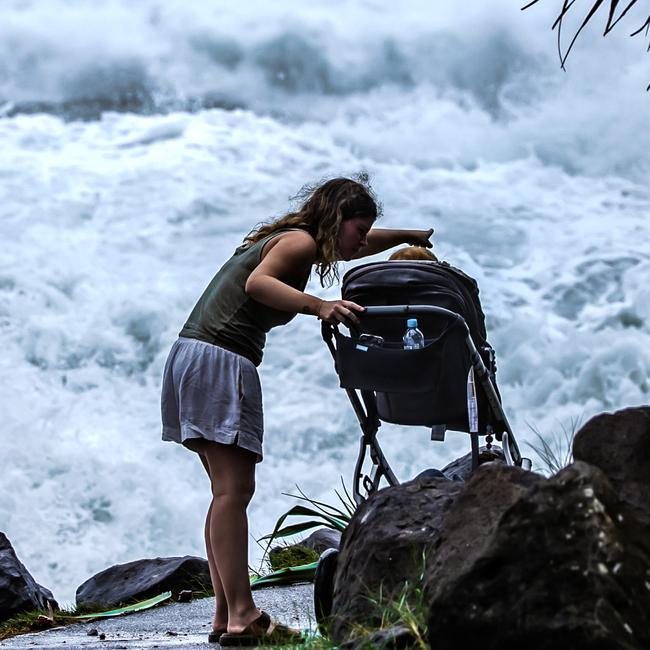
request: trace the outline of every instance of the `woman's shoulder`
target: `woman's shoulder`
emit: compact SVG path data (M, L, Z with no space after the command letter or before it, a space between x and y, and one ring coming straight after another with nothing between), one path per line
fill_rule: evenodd
M285 254L288 253L299 256L314 257L317 251L317 245L315 240L311 234L303 229L286 229L288 230L277 231L274 237L267 241L264 246L263 255L264 256L274 249Z
M298 247L302 249L311 249L316 250L316 242L314 238L307 230L299 228L292 228L290 229L277 231L276 236L272 240L278 242L283 241L292 246Z

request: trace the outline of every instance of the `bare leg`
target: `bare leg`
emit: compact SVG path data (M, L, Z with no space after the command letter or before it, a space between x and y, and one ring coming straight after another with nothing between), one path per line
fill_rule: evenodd
M228 619L228 607L223 588L212 549L210 539L210 525L212 509L212 501L206 517L204 535L211 579L216 602L215 605L215 613L212 626L214 631L226 631Z
M211 581L215 597L215 613L212 624L212 631L227 631L228 611L227 603L211 545L210 538L210 525L212 509L212 500L206 515L204 531L204 537ZM205 458L200 450L203 446L201 441L191 439L184 442L184 446L196 452L198 455L209 477L210 475L209 467Z
M234 633L242 631L249 623L259 616L252 597L248 573L248 524L246 510L254 491L255 455L236 446L224 445L204 440L191 440L184 443L188 447L198 452L211 480L213 499L206 518L205 537L211 576L217 604L213 625L216 630L224 629L227 620L227 630Z
M228 631L234 633L241 631L260 614L253 601L248 570L248 523L246 511L255 489L255 455L234 445L230 446L207 442L202 452L209 468L213 493L213 500L211 509L209 537L212 552L222 584L228 611Z

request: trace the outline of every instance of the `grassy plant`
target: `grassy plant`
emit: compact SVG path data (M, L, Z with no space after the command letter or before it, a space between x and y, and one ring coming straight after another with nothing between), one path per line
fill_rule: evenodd
M0 624L0 641L18 635L43 630L60 624L57 611L51 618L48 612L41 610L18 614L5 621Z
M341 504L339 508L307 497L297 485L298 495L282 493L286 496L297 499L310 505L296 505L278 519L272 533L263 537L259 541L268 540L269 544L278 539L289 537L317 527L326 527L336 530L343 531L349 522L356 506L345 489L343 497L338 491L334 491ZM312 519L289 525L284 525L286 520L291 517L312 517Z
M332 650L337 648L330 640L318 634L307 634L302 641L298 644L275 646L276 650Z
M377 611L381 613L381 618L377 627L369 627L361 623L352 626L351 635L355 641L355 647L373 649L374 645L373 634L381 630L387 630L398 626L406 628L413 639L409 647L424 650L429 650L428 635L428 620L429 610L424 593L424 580L426 564L426 552L423 550L419 559L420 567L415 578L411 580L405 580L398 592L387 593L381 585L378 592L370 595L368 599Z
M530 448L536 453L543 465L542 472L548 475L555 474L571 463L573 459L572 452L573 440L580 426L580 419L571 419L569 427L561 425L561 431L556 431L550 434L542 434L538 429L531 425L528 426L536 436L537 443L527 443Z
M383 598L381 593L377 604L382 610L381 630L399 625L406 627L414 638L414 646L423 650L429 649L428 638L428 608L424 595L424 581L426 565L426 554L423 550L421 557L420 569L416 580L412 582L405 581L399 593L390 599Z
M313 529L324 527L340 531L345 530L354 512L356 506L342 482L343 488L342 494L335 490L340 506L336 507L310 498L296 485L299 494L282 494L299 500L301 504L293 507L279 517L272 532L259 539L258 543L266 542L262 562L270 565L268 558L271 544L278 540L282 540ZM287 584L298 581L313 580L318 562L314 561L309 563L283 568L266 575L261 575L261 569L257 573L257 577L252 579L252 584L258 587ZM288 519L299 518L303 521L289 524L285 523Z
M42 631L57 626L66 625L77 622L74 617L78 616L82 612L73 608L69 609L53 610L48 604L48 610L37 610L20 613L1 623L0 624L0 641L15 636L32 632ZM82 613L89 613L88 609Z

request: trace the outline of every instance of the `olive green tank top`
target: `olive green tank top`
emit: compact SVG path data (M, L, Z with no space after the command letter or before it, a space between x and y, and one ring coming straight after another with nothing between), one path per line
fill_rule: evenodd
M274 237L291 229L280 229L251 245L241 245L213 278L193 309L179 336L198 339L219 346L248 358L257 366L261 363L267 333L271 328L288 323L297 314L271 308L256 301L245 293L245 287L248 277L261 261L261 255L264 245ZM302 291L306 285L307 277L304 282L296 288Z

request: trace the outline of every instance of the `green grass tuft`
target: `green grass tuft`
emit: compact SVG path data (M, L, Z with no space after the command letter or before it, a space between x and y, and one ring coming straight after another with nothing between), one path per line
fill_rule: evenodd
M316 551L300 544L284 546L276 547L270 551L269 558L271 570L276 571L284 568L293 567L310 564L319 560L319 553Z
M569 426L561 425L561 431L556 431L549 434L543 434L535 427L529 424L529 428L533 431L537 439L537 443L526 443L537 455L542 464L541 472L546 475L551 475L555 474L565 467L569 465L573 460L572 450L573 440L580 427L581 422L579 418L571 420Z

